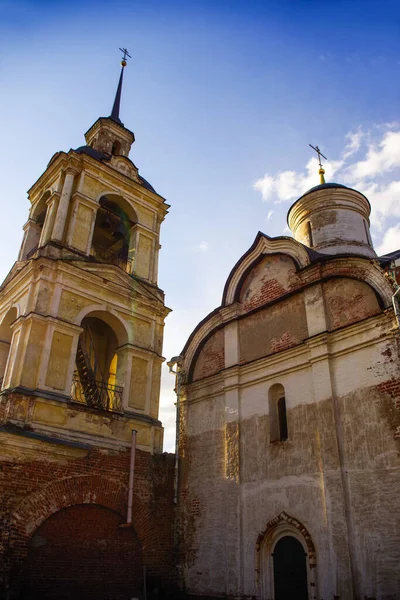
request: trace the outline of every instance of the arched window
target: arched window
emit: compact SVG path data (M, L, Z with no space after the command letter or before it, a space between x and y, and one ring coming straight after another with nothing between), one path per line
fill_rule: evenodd
M128 272L132 272L132 259L130 255L130 241L131 229L137 220L133 211L122 198L110 196L102 196L99 202L100 206L97 212L92 241L91 255L102 262L117 265Z
M117 156L121 155L121 144L119 141L115 141L113 144L112 149L112 155Z
M48 209L47 201L50 196L51 192L47 190L36 203L32 205L31 211L29 216L29 220L26 226L24 238L21 249L19 260L26 260L32 257L38 249Z
M311 222L309 220L307 223L307 230L309 243L309 247L312 248L314 244L313 243L313 239Z
M269 415L270 437L270 442L285 441L288 437L288 432L286 408L285 390L281 384L274 384L269 391Z

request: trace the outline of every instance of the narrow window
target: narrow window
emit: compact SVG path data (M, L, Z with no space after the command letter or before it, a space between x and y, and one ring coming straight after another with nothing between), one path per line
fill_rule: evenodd
M288 433L285 394L284 387L280 384L274 384L269 391L269 424L270 442L284 441L288 439Z
M281 397L278 401L277 406L278 411L279 431L280 440L282 441L286 440L288 436L287 427L286 406L285 397Z
M367 242L370 246L372 246L372 242L368 231L367 225L365 220L363 220L364 226Z
M312 230L311 223L309 220L307 223L307 228L309 243L309 247L313 247L313 241Z

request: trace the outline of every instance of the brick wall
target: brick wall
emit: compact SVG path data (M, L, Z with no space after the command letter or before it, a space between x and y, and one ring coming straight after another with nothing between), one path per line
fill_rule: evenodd
M75 506L60 510L47 519L37 530L32 538L22 574L22 597L27 600L52 600L56 598L60 600L80 599L95 600L104 597L120 600L140 596L143 578L141 545L133 529L120 528L124 520L118 513L96 505L88 504Z
M113 511L119 524L126 518L130 451L124 450L119 452L102 449L80 450L80 457L66 449L64 454L60 454L60 446L41 442L36 452L28 451L18 445L21 437L15 435L13 441L13 458L8 454L0 465L0 598L7 597L7 589L11 589L11 598L17 597L22 583L30 543L37 530L53 515L71 506L98 506L100 510ZM150 580L160 579L164 588L172 587L174 580L173 532L173 477L174 455L154 455L137 450L133 506L133 535L137 535L142 551L142 560L146 567ZM130 557L133 551L128 554L123 566L128 572L131 568ZM98 598L110 598L101 594Z

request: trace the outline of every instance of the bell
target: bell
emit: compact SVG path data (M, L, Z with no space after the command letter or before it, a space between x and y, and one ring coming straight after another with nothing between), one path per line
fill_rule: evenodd
M105 231L110 231L112 227L112 224L110 219L106 216L102 222L101 225L102 229L107 230Z
M120 223L113 233L113 237L116 239L120 240L124 238L125 236L125 228L123 223Z

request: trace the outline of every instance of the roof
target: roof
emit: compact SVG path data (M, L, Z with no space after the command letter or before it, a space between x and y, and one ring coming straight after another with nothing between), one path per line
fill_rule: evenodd
M311 188L303 194L292 204L288 210L287 215L287 222L289 222L289 214L292 209L300 200L306 196L311 193L317 192L321 190L339 188L353 191L359 194L364 197L367 202L369 206L371 206L369 200L359 191L339 183L331 182L333 183L326 183L315 186Z
M397 250L382 256L377 259L382 263L380 264L386 264L400 259L400 249L398 250Z

